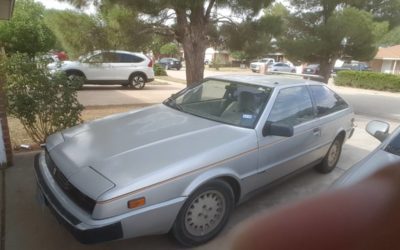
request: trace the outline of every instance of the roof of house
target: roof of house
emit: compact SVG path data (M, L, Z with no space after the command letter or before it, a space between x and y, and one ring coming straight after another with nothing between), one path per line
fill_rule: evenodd
M394 60L400 60L400 45L398 45L394 46L385 48L379 48L377 55L376 54L375 59L379 59Z

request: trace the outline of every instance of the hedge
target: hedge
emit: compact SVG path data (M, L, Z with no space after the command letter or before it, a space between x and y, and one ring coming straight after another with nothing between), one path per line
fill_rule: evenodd
M155 76L167 76L167 72L165 70L162 66L158 64L154 64L153 68Z
M400 76L389 74L373 72L359 71L339 71L335 80L335 84L339 86L346 86L358 88L378 90L388 91L395 92L400 92Z

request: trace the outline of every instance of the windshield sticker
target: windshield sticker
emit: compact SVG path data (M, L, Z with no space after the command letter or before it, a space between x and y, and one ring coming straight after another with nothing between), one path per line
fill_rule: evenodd
M249 114L243 114L242 117L244 119L253 119L253 115Z

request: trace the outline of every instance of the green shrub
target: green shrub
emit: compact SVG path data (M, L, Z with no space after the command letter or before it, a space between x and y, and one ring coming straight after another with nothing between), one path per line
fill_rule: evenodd
M397 92L400 92L400 76L389 74L373 72L353 71L339 71L335 80L335 84L341 86L346 86L358 88L378 90Z
M163 67L158 64L155 64L153 68L155 76L167 76L167 73Z
M81 122L80 116L83 106L77 101L77 89L83 84L82 79L69 79L64 73L50 74L44 61L32 59L25 55L21 54L15 54L8 58L3 58L0 65L1 72L5 77L6 82L5 86L5 90L8 100L8 105L7 110L10 115L20 120L25 129L32 140L38 143L43 143L47 136L56 132L75 125Z

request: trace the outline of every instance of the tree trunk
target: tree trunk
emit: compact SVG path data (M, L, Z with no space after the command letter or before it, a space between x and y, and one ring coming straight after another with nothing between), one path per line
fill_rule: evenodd
M204 61L205 57L206 43L201 44L195 41L185 41L183 45L184 50L184 54L186 65L186 73L187 85L189 86L198 82L202 80L204 76Z
M186 68L186 78L188 86L195 84L203 79L204 75L204 65L205 51L208 45L207 30L209 16L204 11L203 6L199 5L198 7L191 10L191 14L188 16L186 10L180 9L175 10L177 17L177 27L175 32L177 40L183 45Z
M320 62L320 73L319 73L323 78L323 82L327 84L331 76L331 73L335 64L337 57L330 58L329 57L322 59Z

